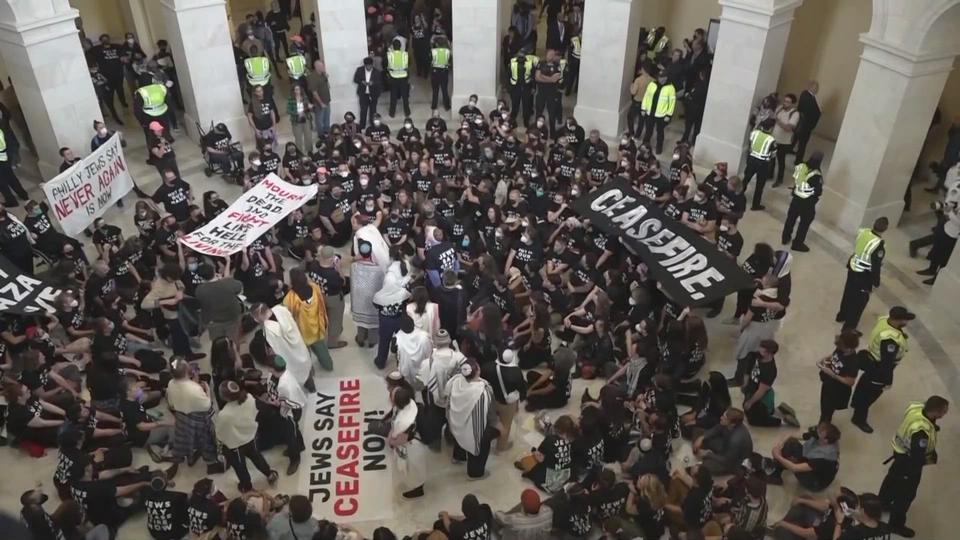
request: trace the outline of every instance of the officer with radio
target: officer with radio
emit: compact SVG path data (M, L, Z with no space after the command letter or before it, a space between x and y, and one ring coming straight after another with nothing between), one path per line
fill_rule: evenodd
M889 225L889 220L885 217L877 218L872 227L859 230L854 246L854 252L849 259L847 265L848 271L839 309L835 318L836 322L843 323L843 329L856 328L869 299L870 294L874 288L879 287L882 262L885 255L885 245L881 235L886 231Z
M823 178L820 169L824 153L815 150L807 160L796 165L793 176L794 182L792 197L785 222L781 238L782 244L787 245L793 236L791 247L792 251L807 252L811 249L804 242L808 231L815 215L816 205L823 192ZM799 218L799 223L795 237L793 237L794 225Z
M880 317L869 335L868 348L860 352L860 368L863 372L854 390L851 405L854 410L852 423L866 433L872 433L873 429L867 422L869 408L882 394L885 388L892 385L894 371L908 349L907 343L908 337L904 331L905 326L917 316L901 306L895 306L889 310L888 315Z

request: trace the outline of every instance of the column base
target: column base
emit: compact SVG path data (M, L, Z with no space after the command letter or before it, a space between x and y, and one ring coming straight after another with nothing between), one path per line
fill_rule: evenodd
M744 155L744 146L734 144L702 132L697 136L694 151L694 160L695 164L711 171L717 162L726 162L728 166L728 175L738 174Z
M331 125L337 123L342 123L344 114L349 111L353 113L359 122L359 102L357 96L353 96L345 99L332 99L330 103L331 109L331 115L330 119ZM383 105L389 106L389 92L383 92L380 96L377 105L377 112L384 110Z
M585 105L576 105L574 109L574 114L578 123L586 130L597 129L603 137L612 138L619 138L625 125L626 115L630 106L629 102L619 110L602 109Z
M830 224L852 238L860 228L871 226L878 217L887 217L890 222L891 226L896 226L902 216L904 205L902 200L870 206L865 206L825 186L818 208L817 217Z
M246 117L241 116L227 119L220 119L216 123L224 123L232 136L233 141L242 143L246 154L254 149L254 139ZM197 120L188 112L184 112L182 122L182 127L189 138L200 145L200 135L197 128ZM204 125L201 121L200 127L206 132L210 129L210 123Z

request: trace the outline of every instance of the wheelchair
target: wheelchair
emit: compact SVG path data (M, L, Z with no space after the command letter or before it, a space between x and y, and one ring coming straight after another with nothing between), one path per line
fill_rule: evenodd
M243 176L243 168L244 156L242 144L239 142L231 142L229 146L228 156L233 170L228 172L220 161L212 160L206 150L207 146L208 136L212 131L214 126L212 121L207 131L203 129L198 121L196 127L201 141L200 145L205 164L204 173L208 178L215 174L219 174L225 179L234 183L240 183Z

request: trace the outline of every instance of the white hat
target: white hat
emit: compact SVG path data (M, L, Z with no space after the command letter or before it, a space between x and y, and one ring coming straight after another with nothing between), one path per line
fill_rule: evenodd
M516 365L518 359L516 354L514 350L510 349L506 349L502 352L501 359L502 364L511 366Z

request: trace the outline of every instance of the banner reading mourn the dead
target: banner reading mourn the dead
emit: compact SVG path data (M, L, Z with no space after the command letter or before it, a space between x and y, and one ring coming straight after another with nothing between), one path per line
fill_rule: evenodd
M224 257L234 254L252 243L282 219L317 195L317 186L296 186L284 181L275 174L271 174L258 184L243 194L230 206L203 227L181 237L179 241L195 251L213 256Z
M62 291L32 276L25 274L6 258L0 255L0 313L26 314L39 313L55 313L53 302Z
M642 195L626 180L621 178L608 182L595 191L583 196L574 202L573 207L582 216L608 234L618 235L621 241L644 261L655 278L671 298L682 305L701 306L736 291L753 286L753 281L733 260L719 251L717 247L681 223L668 217L653 203Z

